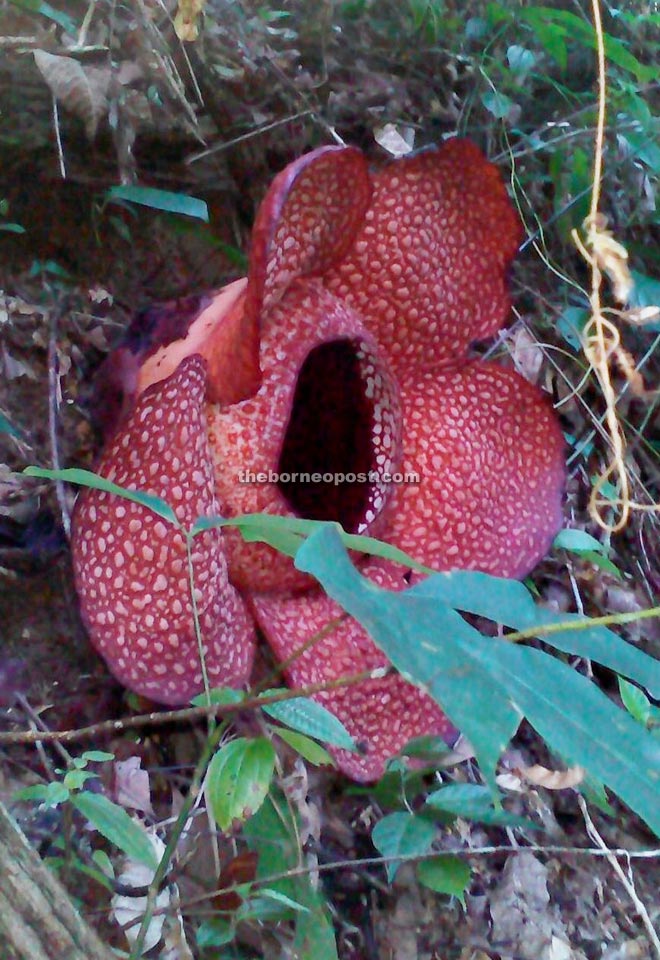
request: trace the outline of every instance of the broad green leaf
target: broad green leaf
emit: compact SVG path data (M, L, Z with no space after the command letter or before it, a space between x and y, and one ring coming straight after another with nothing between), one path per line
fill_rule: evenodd
M355 742L346 729L342 722L323 706L310 698L298 697L264 705L261 709L272 718L294 730L328 744L352 751L356 750ZM267 690L262 693L261 697L268 697L281 692L280 690Z
M244 825L243 834L250 850L258 852L257 879L262 881L296 867L300 864L300 855L297 843L298 826L283 794L278 789L273 789L259 810ZM283 878L275 883L269 882L269 886L296 900L302 878Z
M295 920L294 948L297 956L319 960L337 960L336 943L326 904L321 893L312 887L309 875L286 878L271 883L268 878L299 866L304 862L298 843L299 827L294 821L294 815L281 792L276 789L271 792L258 812L244 825L243 834L251 850L258 851L257 879L268 881L268 888L277 892L308 908L309 912L289 911L291 918Z
M619 676L618 680L619 690L622 701L626 709L634 719L645 727L648 725L651 714L651 705L649 699L641 689L627 681L623 678Z
M205 201L184 194L136 185L122 185L110 187L106 194L107 199L111 202L117 200L126 201L175 214L181 214L208 222L209 218L207 205Z
M488 787L476 784L449 784L432 793L427 797L426 804L428 808L463 818L491 825L516 826L534 827L530 820L510 813L500 807L496 808L493 804L493 794Z
M251 739L241 738L228 742L216 752L209 765L205 788L207 801L220 830L229 831L235 821L247 821L262 805L269 791L275 765L275 752L271 742L263 737Z
M26 232L25 228L21 225L17 223L10 222L6 223L0 223L0 231L8 232L18 234L25 234Z
M469 571L456 571L451 573L435 574L407 591L407 596L420 598L502 623L517 630L532 630L539 627L539 634L545 642L566 653L591 659L640 683L654 696L660 696L660 662L625 641L606 627L590 625L589 619L576 614L554 613L535 604L529 591L520 582Z
M103 836L126 854L129 858L155 870L158 865L158 859L153 845L143 826L129 816L126 811L103 795L89 792L71 794L70 802Z
M580 764L612 789L660 834L660 744L614 704L591 681L543 651L478 634L451 606L523 628L550 623L560 631L543 637L555 646L593 658L615 670L617 661L627 665L620 671L657 690L659 663L600 628L581 629L589 620L560 617L536 607L522 584L471 572L436 574L401 594L382 590L361 576L351 564L334 529L329 527L312 535L298 553L297 567L316 576L331 597L358 619L398 669L432 695L473 744L487 782L493 785L495 762L521 716L525 716L556 752Z
M553 548L562 548L574 552L594 551L600 553L607 552L607 547L590 534L583 530L566 528L560 531L555 538L553 544Z
M154 495L137 490L133 490L122 487L90 471L78 468L70 468L55 470L29 466L23 472L28 476L62 481L86 487L100 490L137 503L148 508L162 518L179 527L178 519L171 507L162 499Z
M424 860L417 864L416 872L419 882L425 886L439 893L455 896L465 905L464 895L470 883L471 873L469 865L463 860L456 856L450 855L442 855L429 859Z
M272 727L272 732L285 742L301 756L310 763L316 766L335 765L333 758L323 747L314 740L304 735L288 729L280 727Z
M492 646L455 611L438 603L435 598L411 600L412 589L399 594L381 589L361 576L352 565L341 545L336 531L328 526L311 536L297 554L296 567L316 577L329 595L361 623L399 671L432 695L457 727L462 730L475 747L485 778L493 784L497 760L517 728L522 716L508 699L504 687L499 688L480 658L480 648Z
M383 817L373 828L371 838L374 845L383 857L410 856L423 855L429 852L438 830L433 823L426 819L407 812L396 812ZM387 879L392 882L400 865L400 861L392 860L386 864Z
M317 960L338 960L336 942L333 926L323 894L312 887L308 880L301 888L301 902L307 906L307 911L297 913L293 947L295 956Z

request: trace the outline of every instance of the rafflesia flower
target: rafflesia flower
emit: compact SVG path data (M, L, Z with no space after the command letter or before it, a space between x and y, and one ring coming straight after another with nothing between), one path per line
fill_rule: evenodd
M371 175L359 149L324 147L297 159L275 178L258 213L252 237L248 276L206 297L196 297L146 313L106 363L106 398L115 392L115 421L97 470L115 483L165 498L185 526L203 515L258 512L339 521L347 531L377 535L435 569L474 569L506 577L521 577L542 557L559 525L563 474L562 437L546 397L512 370L471 357L470 345L499 331L510 310L505 278L522 233L497 170L469 142L458 139L398 161ZM73 549L77 586L90 636L113 672L126 686L164 704L184 704L204 686L194 627L184 537L146 507L91 489L80 496L75 515ZM287 681L294 688L386 666L387 662L365 631L294 568L290 560L262 544L245 543L235 531L209 530L193 540L194 591L210 684L241 685L250 677L257 623L284 667ZM316 695L342 720L361 748L359 753L335 752L340 766L352 777L365 781L379 776L387 759L415 735L452 735L452 726L432 699L394 673ZM408 587L408 571L373 559L362 570L379 586L397 590ZM391 475L414 476L417 482L390 482ZM320 639L294 656L320 630Z

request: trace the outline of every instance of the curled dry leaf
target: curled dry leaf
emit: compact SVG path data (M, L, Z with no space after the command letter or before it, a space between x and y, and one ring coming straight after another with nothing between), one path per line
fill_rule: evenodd
M509 350L516 369L525 379L532 383L537 383L543 364L544 357L542 348L526 328L521 326L513 334L510 341Z
M189 42L197 39L199 34L199 18L204 8L206 0L179 0L177 12L174 21L174 27L178 37L180 40Z
M615 239L611 231L607 229L607 217L599 212L595 217L585 220L586 238L586 244L594 259L597 267L608 276L612 284L613 294L616 300L621 303L626 303L630 296L634 283L628 265L628 253L624 246Z
M521 769L520 773L526 780L534 785L544 787L551 790L559 790L576 787L583 781L585 774L584 768L576 765L564 771L551 770L541 765L537 764Z
M35 50L34 57L36 65L56 100L68 111L82 120L88 139L93 140L96 134L100 120L107 112L110 75L109 69L94 67L83 67L74 58L55 55L43 50Z
M149 773L141 768L141 759L137 755L124 761L115 761L114 767L115 779L116 802L123 806L144 812L152 815L153 811L151 803L150 792Z
M635 361L631 354L619 344L614 355L617 364L629 383L632 393L638 397L644 397L647 392L643 377L637 368Z
M378 144L392 156L398 158L404 156L413 150L414 142L414 129L406 127L398 128L394 123L388 123L374 132L374 138Z

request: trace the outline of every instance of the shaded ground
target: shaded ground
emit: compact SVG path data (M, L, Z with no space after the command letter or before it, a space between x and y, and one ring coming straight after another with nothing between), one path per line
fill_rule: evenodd
M3 727L23 729L36 721L26 704L52 729L73 728L135 711L90 649L77 615L65 529L72 493L58 504L50 485L27 480L19 472L26 464L91 466L97 447L86 400L94 371L137 307L223 283L238 275L255 208L273 174L306 149L340 139L363 147L376 163L387 156L373 136L389 122L421 147L459 129L509 169L508 136L516 158L517 195L531 233L545 223L548 246L542 256L529 245L516 265L514 293L518 319L495 348L553 393L575 445L571 460L567 512L572 524L598 534L586 511L591 475L602 468L601 403L593 381L581 382L585 364L566 330L568 308L576 309L573 288L549 269L549 262L580 285L586 276L568 241L569 226L580 223L593 125L591 56L582 47L571 51L570 84L548 58L539 62L541 97L520 93L519 114L497 119L483 105L485 58L477 41L462 40L467 14L447 7L446 36L436 32L430 14L416 25L415 4L323 3L315 13L290 3L282 17L259 15L255 5L217 2L209 9L201 41L181 46L160 7L138 4L111 17L104 9L92 14L82 51L71 50L60 24L0 2L0 20L7 53L0 65L0 197L9 203L3 222L21 224L25 233L0 233L0 408L14 432L0 435L0 622L3 626L0 683ZM391 888L380 866L358 867L326 875L342 957L578 958L624 960L652 956L648 933L610 863L603 859L499 853L471 859L474 872L465 907L420 887L407 866ZM558 550L533 576L542 597L556 608L598 614L651 607L659 585L657 519L640 511L609 553L620 573ZM658 276L656 176L612 136L607 189L638 271L648 279ZM371 795L351 796L340 778L311 772L305 801L322 826L317 850L321 863L372 855L369 831L385 807ZM111 747L120 759L138 755L150 773L156 815L168 815L198 753L200 733L186 729L139 738L117 737L93 746ZM635 392L622 374L617 386L630 445L628 462L635 498L646 505L657 500L657 398ZM574 791L554 792L526 785L516 803L542 823L545 831L518 838L530 843L591 846ZM104 191L122 180L205 198L210 208L210 225L148 209L104 204ZM32 56L35 50L49 51L84 69L97 93L86 95L72 73L55 132L50 91ZM0 793L5 801L36 773L49 776L61 759L13 746L1 754ZM637 820L619 807L616 820L593 814L609 847L650 848L654 840ZM650 386L658 361L654 333L640 327L623 330L625 345ZM443 850L510 844L511 835L460 823L442 839ZM248 955L286 955L286 931L246 926L239 936ZM660 868L651 860L634 863L634 886L657 924ZM537 762L554 765L537 740L524 729L503 762L510 772ZM198 855L193 880L182 881L185 922L194 929L202 912L184 904L211 865ZM658 656L660 641L652 620L626 628L626 636ZM550 122L564 124L572 151L541 149ZM108 897L99 890L87 905L109 939L117 937L106 918ZM639 88L651 111L658 107L657 84ZM66 12L81 24L88 8L70 3ZM469 762L454 772L459 781L475 776ZM615 696L613 678L601 676L602 687ZM44 824L31 824L33 835L43 839ZM223 148L195 160L211 145Z

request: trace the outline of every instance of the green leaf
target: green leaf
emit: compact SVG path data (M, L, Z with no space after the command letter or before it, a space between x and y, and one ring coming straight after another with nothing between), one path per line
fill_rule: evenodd
M334 529L328 527L313 534L298 552L296 567L317 577L328 594L359 620L396 667L433 696L473 744L485 779L493 787L496 759L524 715L557 753L570 757L611 788L660 834L660 744L603 694L595 684L546 652L481 635L458 614L456 608L524 629L550 624L557 632L543 634L544 640L560 649L592 658L642 683L651 692L660 688L660 664L603 628L590 627L585 618L560 616L535 606L529 593L521 583L466 571L434 575L399 594L382 590L359 574L352 565Z
M36 784L28 787L22 788L16 792L14 796L18 799L25 800L34 800L39 801L44 804L47 808L52 808L69 800L70 794L69 790L59 781L54 781L47 784Z
M28 476L62 481L100 490L137 503L151 510L162 518L178 527L179 523L175 513L165 501L154 495L122 487L90 471L78 468L70 468L54 470L30 466L22 471Z
M81 759L86 762L103 762L115 760L114 754L105 751L95 750L90 750L83 753Z
M20 8L37 13L49 19L55 23L71 36L77 37L79 30L77 22L68 15L54 8L44 0L10 0L14 5Z
M272 743L264 737L253 739L239 738L226 744L216 752L209 765L205 787L207 801L220 830L229 831L235 821L247 821L262 805L269 791L275 765L275 753Z
M471 880L471 871L469 865L458 857L451 855L441 855L430 859L424 860L417 864L416 871L419 882L435 892L456 896L465 907L465 901L464 896Z
M282 902L282 907L295 922L294 953L301 957L312 957L316 960L337 960L335 939L326 904L320 892L313 888L308 875L284 878L275 882L269 881L269 877L300 866L302 855L298 845L299 825L294 813L281 792L275 788L271 792L258 812L244 825L243 834L250 849L258 852L257 879L268 881L268 887L309 908L309 912L288 910Z
M429 852L437 834L437 829L433 823L414 814L406 812L395 812L384 817L374 826L371 837L373 844L382 856L387 857L424 855ZM400 861L392 860L386 864L387 880L392 883L400 865Z
M626 709L634 719L645 727L648 726L651 715L651 705L649 700L643 690L621 677L618 677L619 692L623 703Z
M535 604L528 590L520 582L469 571L458 571L445 574L435 574L408 591L407 596L422 598L501 623L518 630L539 630L538 635L548 644L565 653L594 660L617 673L623 674L643 685L653 696L660 696L660 662L644 653L605 627L590 625L589 619L576 614L554 613Z
M566 528L560 531L555 538L553 544L553 548L562 548L572 552L580 553L587 551L594 551L598 553L607 553L607 547L590 534L583 530Z
M107 839L126 854L129 858L155 870L158 865L158 860L154 847L142 825L130 817L126 811L103 795L89 792L71 794L70 801L74 807Z
M400 549L371 537L346 533L339 524L322 521L265 514L245 514L234 518L212 517L204 516L197 519L190 532L192 536L209 529L229 527L237 528L246 542L261 542L266 543L287 556L295 557L300 547L308 536L326 526L331 526L337 530L344 546L348 549L393 561L420 572L433 572Z
M515 815L493 805L493 794L488 787L476 784L449 784L432 793L427 797L426 806L431 809L444 812L463 818L491 825L534 827L533 822L526 818Z
M557 322L557 328L569 345L575 349L581 349L582 343L581 335L590 315L589 311L583 307L571 306L567 306L563 311Z
M98 775L90 771L82 769L74 769L68 771L65 775L62 782L64 786L67 790L78 790L90 779L98 778Z
M263 705L262 710L272 718L294 730L331 745L352 751L356 750L355 742L339 719L321 704L309 698L298 697ZM267 697L283 692L279 690L267 690L262 693L261 697Z
M302 734L280 727L271 727L272 732L285 742L301 756L310 763L316 766L335 765L333 758L323 747L314 740Z
M179 193L135 185L121 185L112 187L105 193L109 202L120 200L130 202L171 213L179 214L199 219L205 222L209 220L207 203L203 200Z
M25 234L26 232L24 227L17 223L10 222L8 223L0 223L0 231L8 232L16 234Z
M507 51L507 58L510 68L514 73L521 74L527 74L535 65L536 59L534 53L530 50L518 45L511 45Z
M233 941L235 934L233 925L231 921L223 917L213 917L213 918L203 921L198 928L196 934L197 946L201 949L217 947L225 945Z
M210 705L227 706L240 704L245 698L245 692L227 687L220 687L209 690L208 698L206 692L196 695L191 701L192 706L202 707Z
M480 98L485 108L497 119L505 119L516 105L509 97L500 91L492 90L483 92Z
M0 433L6 433L16 438L20 438L20 431L15 427L13 425L6 416L0 413Z
M310 912L309 907L302 904L292 898L287 896L276 889L272 889L265 887L259 889L259 897L265 899L273 901L278 904L289 908L297 912Z

